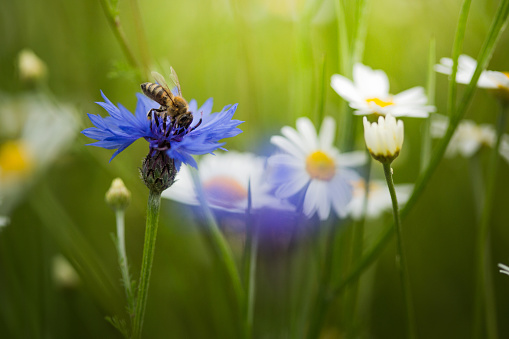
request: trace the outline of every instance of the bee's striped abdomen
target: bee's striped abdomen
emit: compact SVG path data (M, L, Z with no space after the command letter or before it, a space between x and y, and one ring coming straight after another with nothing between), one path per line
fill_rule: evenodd
M151 99L163 106L167 106L170 99L163 87L158 84L154 83L147 82L142 84L141 83L141 88L144 94Z

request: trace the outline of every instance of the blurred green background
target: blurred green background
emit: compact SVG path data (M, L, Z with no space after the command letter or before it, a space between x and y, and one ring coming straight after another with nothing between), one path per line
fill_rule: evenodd
M242 134L226 142L227 149L261 153L271 151L268 140L284 125L294 126L296 118L305 114L318 123L321 89L324 85L324 113L342 122L342 101L329 85L330 75L340 72L337 26L333 0L324 0L310 22L303 18L304 1L237 0L203 1L119 1L121 23L138 59L149 55L154 65L172 65L178 73L185 98L196 98L199 104L213 96L215 112L227 104L240 103L235 118L245 121ZM140 140L108 164L112 151L83 146L91 141L79 133L71 145L28 191L12 213L10 225L0 230L0 338L121 338L117 331L103 319L109 315L125 316L125 303L114 245L110 236L115 230L114 212L104 203L104 195L114 177L121 177L134 195L126 216L126 240L132 275L137 279L141 263L147 190L138 177L138 168L149 147ZM0 89L4 98L17 98L33 90L20 81L16 62L19 51L29 47L48 65L47 87L59 101L77 106L82 129L92 126L85 113L106 114L94 101L101 101L100 89L112 100L134 110L139 85L105 17L99 1L3 1L0 13ZM467 158L443 159L420 201L404 221L407 254L418 329L421 338L465 338L471 334L474 277L473 252L477 209L471 183L471 167ZM144 329L145 338L239 338L241 317L236 309L229 281L200 224L196 212L171 201L163 201L159 232ZM429 41L436 38L437 58L450 56L461 1L414 0L406 1L369 1L368 28L363 63L388 72L392 94L426 83ZM254 338L297 338L303 336L310 300L314 295L319 274L313 243L324 241L313 233L292 246L271 245L261 250L254 324ZM403 338L405 334L402 293L395 264L394 241L362 278L361 304L356 313L361 338ZM509 337L509 277L498 273L497 262L509 264L509 163L500 161L491 227L493 255L488 269L493 273L500 338ZM419 170L421 121L405 119L405 147L394 167L396 184L415 182ZM486 0L472 2L463 52L476 57L499 2ZM479 123L494 123L497 107L493 96L479 89L466 115ZM52 273L52 259L62 253L80 273L79 283L64 287L55 283ZM339 297L327 317L323 338L344 338L344 321L350 316ZM509 35L504 33L488 69L509 70ZM447 96L447 76L437 75L436 104L439 112L445 113ZM367 224L367 244L391 217L391 215ZM341 248L349 231L345 227L338 236L336 278L341 276ZM238 234L229 237L237 258L242 254ZM354 120L359 130L356 149L364 149L359 118ZM134 12L140 10L145 32L137 28ZM480 155L484 169L488 161L485 149ZM382 177L381 166L374 169L375 176ZM346 2L347 14L355 4Z

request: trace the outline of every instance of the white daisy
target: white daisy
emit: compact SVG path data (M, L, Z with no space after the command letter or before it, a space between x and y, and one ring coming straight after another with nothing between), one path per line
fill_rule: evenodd
M353 70L353 81L339 74L334 74L331 78L331 86L342 98L349 102L350 107L356 110L353 114L362 115L376 114L385 115L389 113L396 117L406 116L410 117L423 118L428 117L429 113L435 111L435 107L431 105L427 105L428 100L422 87L414 87L395 95L389 94L389 81L385 72L381 70L372 70L371 68L360 63L355 63Z
M251 184L252 206L254 210L264 207L269 207L277 209L292 209L291 205L285 203L270 194L270 187L265 181L264 173L266 159L250 153L241 153L233 151L223 153L209 154L202 157L198 166L199 175L207 201L212 208L242 213L246 212L248 200L248 185ZM175 183L162 193L162 197L190 205L200 205L190 170L187 166L183 166L177 175Z
M400 153L404 139L404 126L402 120L397 120L390 114L384 117L380 116L377 122L369 123L366 117L363 118L364 130L364 135L366 146L373 158L381 162L392 162Z
M496 135L494 127L488 124L484 124L478 125L474 122L470 120L462 120L459 124L450 142L446 151L446 157L452 157L458 154L464 157L470 157L476 153L482 146L493 147L496 140ZM445 134L449 123L448 118L437 115L432 121L430 130L432 138L442 138Z
M385 181L381 180L372 180L369 185L368 199L367 203L366 218L371 219L379 217L383 212L392 208L392 201L388 187ZM353 197L348 207L349 212L348 213L353 219L358 220L362 217L365 191L365 180L361 179L353 183ZM413 188L413 184L402 184L400 185L395 185L396 195L397 195L400 206L404 205L410 196Z
M316 213L322 221L328 218L332 207L338 216L343 217L347 214L348 206L352 196L352 190L351 181L358 179L358 175L351 167L360 166L366 162L365 152L354 152L341 154L333 145L335 137L336 122L332 117L326 117L323 122L318 135L314 126L308 118L297 118L297 130L286 126L281 129L282 136L273 136L270 141L284 153L271 156L268 161L269 167L269 180L276 188L275 195L284 199L293 197L304 191L303 212L308 218Z
M509 72L502 72L486 70L481 73L481 74L477 83L477 87L491 89L501 89L509 92ZM456 76L456 82L464 84L469 84L477 66L477 61L471 57L466 55L460 55L458 59L458 68ZM452 74L453 61L449 58L440 58L440 64L435 65L435 71L448 75Z
M31 96L16 100L7 100L0 105L0 135L5 141L0 144L0 197L4 198L0 211L8 215L19 199L34 180L70 146L72 140L76 134L78 124L75 111L71 106L57 105L45 97L41 96Z

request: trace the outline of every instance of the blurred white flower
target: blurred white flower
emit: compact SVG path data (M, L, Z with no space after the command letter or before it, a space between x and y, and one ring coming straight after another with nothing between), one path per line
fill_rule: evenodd
M478 125L474 122L470 120L462 120L459 124L453 136L450 141L445 155L452 158L458 154L466 158L470 157L479 151L483 147L494 147L496 140L496 134L494 126L489 124L484 124ZM434 138L441 138L445 135L449 122L448 118L444 116L435 115L431 123L431 136ZM509 163L509 134L503 134L499 150L499 154Z
M43 78L47 75L47 68L44 62L32 51L28 49L24 49L19 52L18 58L18 63L19 73L21 80L28 81L34 81L39 80Z
M477 87L491 89L502 89L509 90L509 73L496 71L485 70L481 74L477 83ZM456 76L456 82L464 84L469 84L477 66L477 61L468 55L460 55L458 59L458 68ZM449 58L440 58L440 64L435 65L435 71L445 74L452 75L453 60Z
M287 210L292 208L290 204L285 203L270 194L270 187L265 181L265 158L249 153L241 153L233 151L223 153L207 154L201 158L198 165L198 171L207 201L212 208L234 212L244 213L247 209L248 197L248 186L250 182L252 198L252 206L254 210L264 207ZM176 177L176 182L169 188L162 193L162 197L190 205L199 205L196 191L190 170L187 166L182 166Z
M389 81L385 72L381 70L372 70L371 68L360 63L355 63L353 70L353 81L339 74L334 74L331 79L331 86L342 98L349 102L350 107L355 110L354 114L361 115L377 114L382 115L391 114L396 117L406 116L410 117L423 118L428 117L429 113L435 111L435 107L431 105L427 105L428 100L422 87L414 87L395 95L389 94Z
M384 211L392 209L392 202L388 186L384 180L371 180L369 186L368 197L366 214L366 218L371 219L379 217ZM349 212L348 213L353 219L358 220L362 217L365 192L365 180L361 179L353 183L353 197L348 207ZM404 205L410 196L413 188L413 184L401 184L395 186L396 193L400 206Z
M400 153L404 139L404 126L402 120L396 120L390 113L384 117L380 116L377 122L369 123L366 117L363 118L365 143L368 149L373 158L383 163L388 162L392 162Z
M450 142L446 151L446 157L452 157L458 154L464 157L469 157L475 154L482 146L493 147L496 140L496 133L494 127L488 124L484 124L478 125L474 122L470 120L462 120L459 124ZM449 121L447 117L437 115L432 119L430 132L433 138L442 138L445 134L448 127Z
M499 272L504 274L509 275L509 267L503 264L499 263L498 265L500 269Z
M276 188L276 196L283 198L291 198L304 191L303 212L308 218L316 213L322 221L328 218L332 207L338 216L342 217L346 216L348 210L347 206L352 197L352 187L351 182L358 179L358 174L351 168L364 164L366 160L365 152L354 152L341 154L333 145L335 137L336 122L332 117L326 117L323 122L318 135L312 122L307 118L297 118L297 130L287 126L283 127L281 132L284 136L273 136L270 141L284 153L271 156L268 161L269 167L269 180Z
M54 104L45 97L39 96L31 96L13 100L5 100L0 103L0 136L4 141L0 145L0 197L3 198L3 203L0 207L1 212L8 215L17 202L37 177L69 146L77 131L78 124L74 109L68 106Z

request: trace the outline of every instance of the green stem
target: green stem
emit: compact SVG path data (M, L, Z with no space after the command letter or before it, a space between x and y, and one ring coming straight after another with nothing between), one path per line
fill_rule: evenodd
M353 234L352 255L350 263L350 267L354 265L355 261L359 260L362 254L364 245L364 229L367 212L370 191L371 171L372 158L367 151L367 162L365 166L364 186L364 194L361 218L356 222L354 224ZM357 310L359 286L360 282L356 281L352 286L350 294L349 313L348 317L349 321L345 324L350 327L352 332L350 336L354 336L356 324L356 314Z
M255 288L256 282L256 269L258 245L258 229L253 221L251 213L252 202L251 185L249 181L248 188L248 204L246 214L246 240L244 252L244 267L245 301L245 319L246 323L245 330L245 338L248 339L252 337L254 309Z
M204 216L213 241L222 261L231 280L235 296L238 304L239 310L243 310L245 301L243 289L238 269L237 269L232 251L220 230L218 225L206 200L201 183L196 170L191 171L191 172L198 199L203 210ZM243 324L244 332L246 334L245 326L248 324Z
M137 0L130 0L131 5L133 12L133 19L137 36L139 50L141 58L141 64L144 76L149 77L149 69L151 61L150 54L150 50L147 41L144 27L139 6Z
M482 202L484 201L484 194L483 189L484 185L482 176L483 174L481 165L480 152L478 151L469 158L469 171L471 180L472 192L474 199L476 214L476 218L479 224L480 220L482 206Z
M147 210L147 214L144 246L143 251L143 255L136 305L136 309L132 333L132 338L136 339L141 338L143 323L147 301L149 284L153 260L155 251L155 247L158 224L161 193L157 192L151 190L149 193Z
M258 247L258 239L257 228L253 225L250 226L248 232L252 234L246 239L246 253L247 255L245 263L246 263L245 270L245 291L246 295L245 300L245 321L246 319L245 338L249 339L252 337L255 295L257 255Z
M100 2L107 20L110 25L115 36L120 45L122 50L126 57L130 65L134 68L139 71L139 70L139 65L133 52L130 46L120 21L117 8L113 8L107 0L100 0ZM139 72L138 73L139 78Z
M115 209L117 237L116 236L117 245L118 259L125 291L128 303L128 309L130 316L133 316L135 305L135 301L129 271L125 245L125 209Z
M493 286L489 282L489 270L485 269L489 264L488 260L490 253L490 243L489 239L491 214L494 197L499 159L499 150L509 114L508 110L509 104L502 104L498 118L496 128L496 142L490 153L490 158L487 173L487 182L484 195L483 207L481 217L480 224L477 230L475 255L476 279L474 306L474 320L473 333L475 338L485 337L482 330L483 316L487 326L488 334L487 338L497 338L496 312L492 300L493 292Z
M407 338L416 338L415 321L414 312L410 288L410 282L408 273L408 269L404 253L401 222L396 194L392 175L392 171L390 163L384 163L383 166L385 176L392 200L394 223L396 232L397 248L397 261L400 274L400 277L403 289L406 307L407 321L408 321L407 328Z
M320 337L321 327L326 315L330 302L328 295L330 288L331 281L334 250L334 246L336 238L337 225L332 223L327 226L329 226L327 236L327 244L326 248L323 268L318 292L312 311L312 317L308 331L308 335L307 338L312 339Z
M451 72L451 78L449 84L448 92L447 111L450 116L454 115L456 107L456 97L457 87L456 78L458 67L458 59L462 49L465 33L466 28L466 24L470 8L471 0L464 0L460 13L459 19L454 42L453 46L452 55L453 64Z
M430 40L428 63L427 86L426 92L428 99L428 105L434 105L435 98L435 87L436 79L435 74L434 67L436 56L436 42L434 38ZM426 168L431 156L431 140L430 133L431 115L424 119L422 126L421 156L420 170L421 174Z

